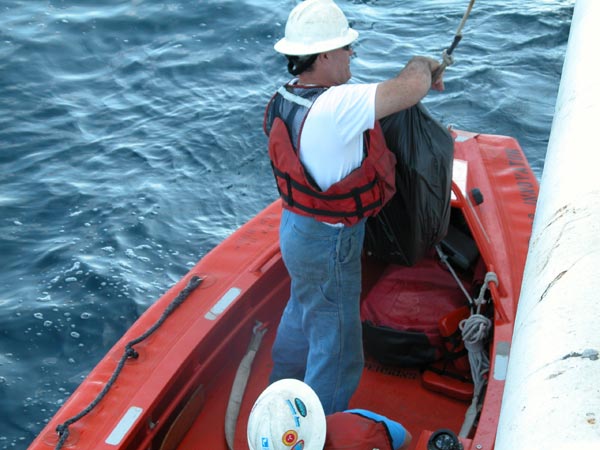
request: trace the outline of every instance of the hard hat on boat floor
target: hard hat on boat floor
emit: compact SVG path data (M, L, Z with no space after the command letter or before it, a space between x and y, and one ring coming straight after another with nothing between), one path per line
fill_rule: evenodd
M294 379L284 379L275 382L265 389L257 399L251 411L248 422L247 435L250 450L322 450L325 442L326 428L326 419L323 408L317 395L308 385L301 381Z
M285 29L285 36L274 45L275 50L286 55L309 55L321 53L343 47L353 42L358 36L358 32L349 27L347 19L341 9L331 0L305 0L298 5L290 12Z

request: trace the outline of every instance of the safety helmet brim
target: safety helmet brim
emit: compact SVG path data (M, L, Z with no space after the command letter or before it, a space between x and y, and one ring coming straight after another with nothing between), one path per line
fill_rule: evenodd
M308 44L291 41L285 37L281 39L274 45L274 49L278 52L287 55L295 56L310 55L322 53L340 48L350 44L358 38L358 32L352 28L348 28L345 34L329 40Z

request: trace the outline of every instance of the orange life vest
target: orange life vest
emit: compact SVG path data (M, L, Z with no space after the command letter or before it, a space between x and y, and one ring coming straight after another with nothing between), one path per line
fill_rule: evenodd
M344 412L340 412L327 416L327 429L324 450L370 450L374 449L385 450L393 450L392 439L385 424L374 420L356 413Z
M364 134L365 154L361 165L341 180L335 183L325 191L321 191L301 162L297 151L304 122L314 102L327 88L322 87L312 88L285 85L272 98L267 107L265 115L264 129L269 138L269 155L278 190L283 202L283 207L301 215L310 216L320 221L330 223L342 223L348 226L354 225L364 218L375 215L391 199L395 192L395 156L387 147L383 133L377 121L375 127Z

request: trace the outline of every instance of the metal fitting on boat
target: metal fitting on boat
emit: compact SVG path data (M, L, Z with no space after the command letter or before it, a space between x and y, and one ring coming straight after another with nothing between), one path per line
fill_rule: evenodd
M448 429L439 429L432 434L429 439L427 445L427 450L463 450L463 446L457 436L454 432Z

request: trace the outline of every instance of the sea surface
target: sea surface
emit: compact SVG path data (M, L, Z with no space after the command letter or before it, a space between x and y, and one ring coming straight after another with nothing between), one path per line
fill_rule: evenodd
M139 315L213 247L276 198L262 127L264 106L276 88L288 79L284 59L271 48L284 31L286 18L296 0L0 0L0 449L25 449L78 384ZM537 177L541 177L575 0L478 0L465 24L462 40L445 75L446 92L430 94L423 103L440 122L470 131L514 136L519 141ZM413 54L438 57L451 43L469 2L465 0L351 0L338 2L360 34L352 64L353 82L376 82L395 75Z

